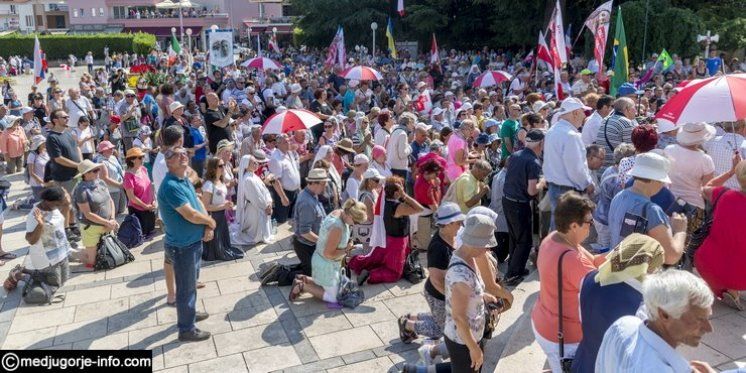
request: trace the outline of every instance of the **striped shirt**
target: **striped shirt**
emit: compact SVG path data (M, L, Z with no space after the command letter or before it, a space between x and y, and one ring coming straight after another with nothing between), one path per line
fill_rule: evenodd
M606 154L604 162L605 167L613 166L614 161L614 150L620 143L631 143L631 133L634 127L637 126L637 122L615 112L603 122L599 129L596 137L595 144L603 146L606 150Z

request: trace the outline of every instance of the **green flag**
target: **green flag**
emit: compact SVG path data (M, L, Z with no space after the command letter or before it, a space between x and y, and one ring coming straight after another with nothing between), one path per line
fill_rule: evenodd
M181 53L181 47L179 42L174 34L172 34L171 45L171 49L177 55Z
M615 96L619 87L628 81L629 64L627 44L621 10L619 6L617 17L613 48L614 54L614 62L613 66L614 74L611 81L610 92L611 96Z
M668 52L664 49L663 50L657 60L657 62L661 62L662 66L662 71L665 71L669 69L674 63L673 59L671 57Z

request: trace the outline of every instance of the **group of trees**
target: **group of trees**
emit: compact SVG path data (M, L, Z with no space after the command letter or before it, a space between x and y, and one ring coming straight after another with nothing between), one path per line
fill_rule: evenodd
M296 21L296 35L300 42L311 46L324 47L329 44L338 25L343 26L347 45L369 45L371 41L371 21L379 24L377 39L380 47L385 47L385 33L387 17L392 17L396 41L418 40L423 50L429 48L431 35L435 33L441 47L461 49L474 49L486 46L493 48L530 49L536 45L539 31L547 25L556 0L405 0L407 15L402 18L396 12L396 0L293 0L292 5L298 14L303 14ZM617 8L621 7L631 56L633 60L641 60L647 10L648 30L646 44L647 55L665 48L670 52L690 57L702 51L696 41L696 35L709 31L720 34L721 40L718 45L721 50L733 51L746 47L746 0L617 0L614 4L609 45L613 36ZM561 0L566 28L571 24L574 41L586 17L605 0ZM585 31L574 48L575 52L592 55L593 40L589 32Z

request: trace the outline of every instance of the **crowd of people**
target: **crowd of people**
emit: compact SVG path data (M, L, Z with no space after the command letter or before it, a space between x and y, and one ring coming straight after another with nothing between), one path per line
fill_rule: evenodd
M377 82L344 79L341 67L324 67L322 53L289 49L285 51L282 70L258 71L237 65L208 71L182 57L169 63L165 56L137 60L169 74L163 85L127 87L121 69L99 70L65 91L52 78L46 95L34 89L25 103L13 94L0 107L0 146L7 174L24 173L31 194L8 207L29 210L25 236L31 247L24 268L60 273L59 285L66 279L70 260L94 268L100 237L119 228L125 214L136 218L147 241L163 231L167 303L177 308L179 340L194 341L211 337L195 325L209 316L195 309L201 261L240 259L253 245L272 242L279 229L290 229L297 265L272 264L261 270L262 285L291 286L289 302L306 293L331 304L339 300L342 267L348 269L357 285L396 282L403 278L416 282L418 256L427 257L424 296L431 312L402 315L398 321L400 340L409 344L421 336L432 341L420 347L421 362L404 366L407 372L478 372L484 360L483 345L493 332L497 315L512 308L512 291L537 267L540 280L539 297L530 313L534 334L554 372L671 370L677 372L712 372L707 362L687 361L675 349L682 345L696 346L712 328L708 320L714 300L744 310L746 239L736 233L746 210L746 163L739 158L745 149L746 122L678 124L653 119L657 110L680 90L675 88L682 79L698 77L698 70L676 55L674 68L639 88L633 84L645 71L634 69L615 97L608 95L608 80L599 80L583 58L575 58L560 77L571 96L556 98L550 74L533 72L520 55L486 50L471 53L442 51L438 65L415 59L395 63L386 57L374 59L384 78ZM272 115L295 109L311 110L320 120L315 126L286 133L265 133L261 125ZM508 70L515 78L503 86L474 87L475 78L486 69ZM11 272L12 282L22 275L18 267ZM0 247L0 260L12 257ZM700 278L684 270L693 266ZM728 69L742 69L736 60ZM710 229L702 241L702 227Z

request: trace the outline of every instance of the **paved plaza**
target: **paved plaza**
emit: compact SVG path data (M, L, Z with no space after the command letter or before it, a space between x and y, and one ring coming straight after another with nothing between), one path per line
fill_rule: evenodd
M26 306L21 300L20 288L8 294L0 289L0 343L3 349L152 349L154 371L171 372L374 372L399 371L404 361L415 362L420 341L406 345L399 341L396 320L400 315L428 310L422 294L424 282L414 285L402 280L395 284L364 286L366 301L355 310L330 307L306 294L295 303L287 302L289 287L260 287L256 274L261 263L277 261L291 263L296 260L290 244L290 232L287 224L278 228L278 239L275 243L246 248L245 258L237 261L204 263L199 278L207 287L198 291L198 309L210 313L210 318L198 324L200 328L214 333L210 339L196 343L181 343L177 340L176 309L166 305L166 294L163 276L163 235L133 250L135 261L113 270L92 272L76 264L72 266L73 276L59 292L66 295L63 302L42 306ZM486 344L484 372L539 372L547 369L545 355L534 341L528 316L537 296L538 282L534 271L514 292L515 302L512 309L502 315L494 338ZM699 349L683 348L686 358L705 361L721 370L746 366L746 312L736 312L716 302L712 321L714 332L705 336ZM0 267L0 278L4 279L12 267L22 262L29 248L24 239L26 211L8 211L3 229L2 245L7 250L20 257ZM13 183L8 203L28 194L21 173L8 178ZM76 83L79 72L71 74L52 69L66 89ZM30 75L16 80L19 97L25 97L31 83Z

